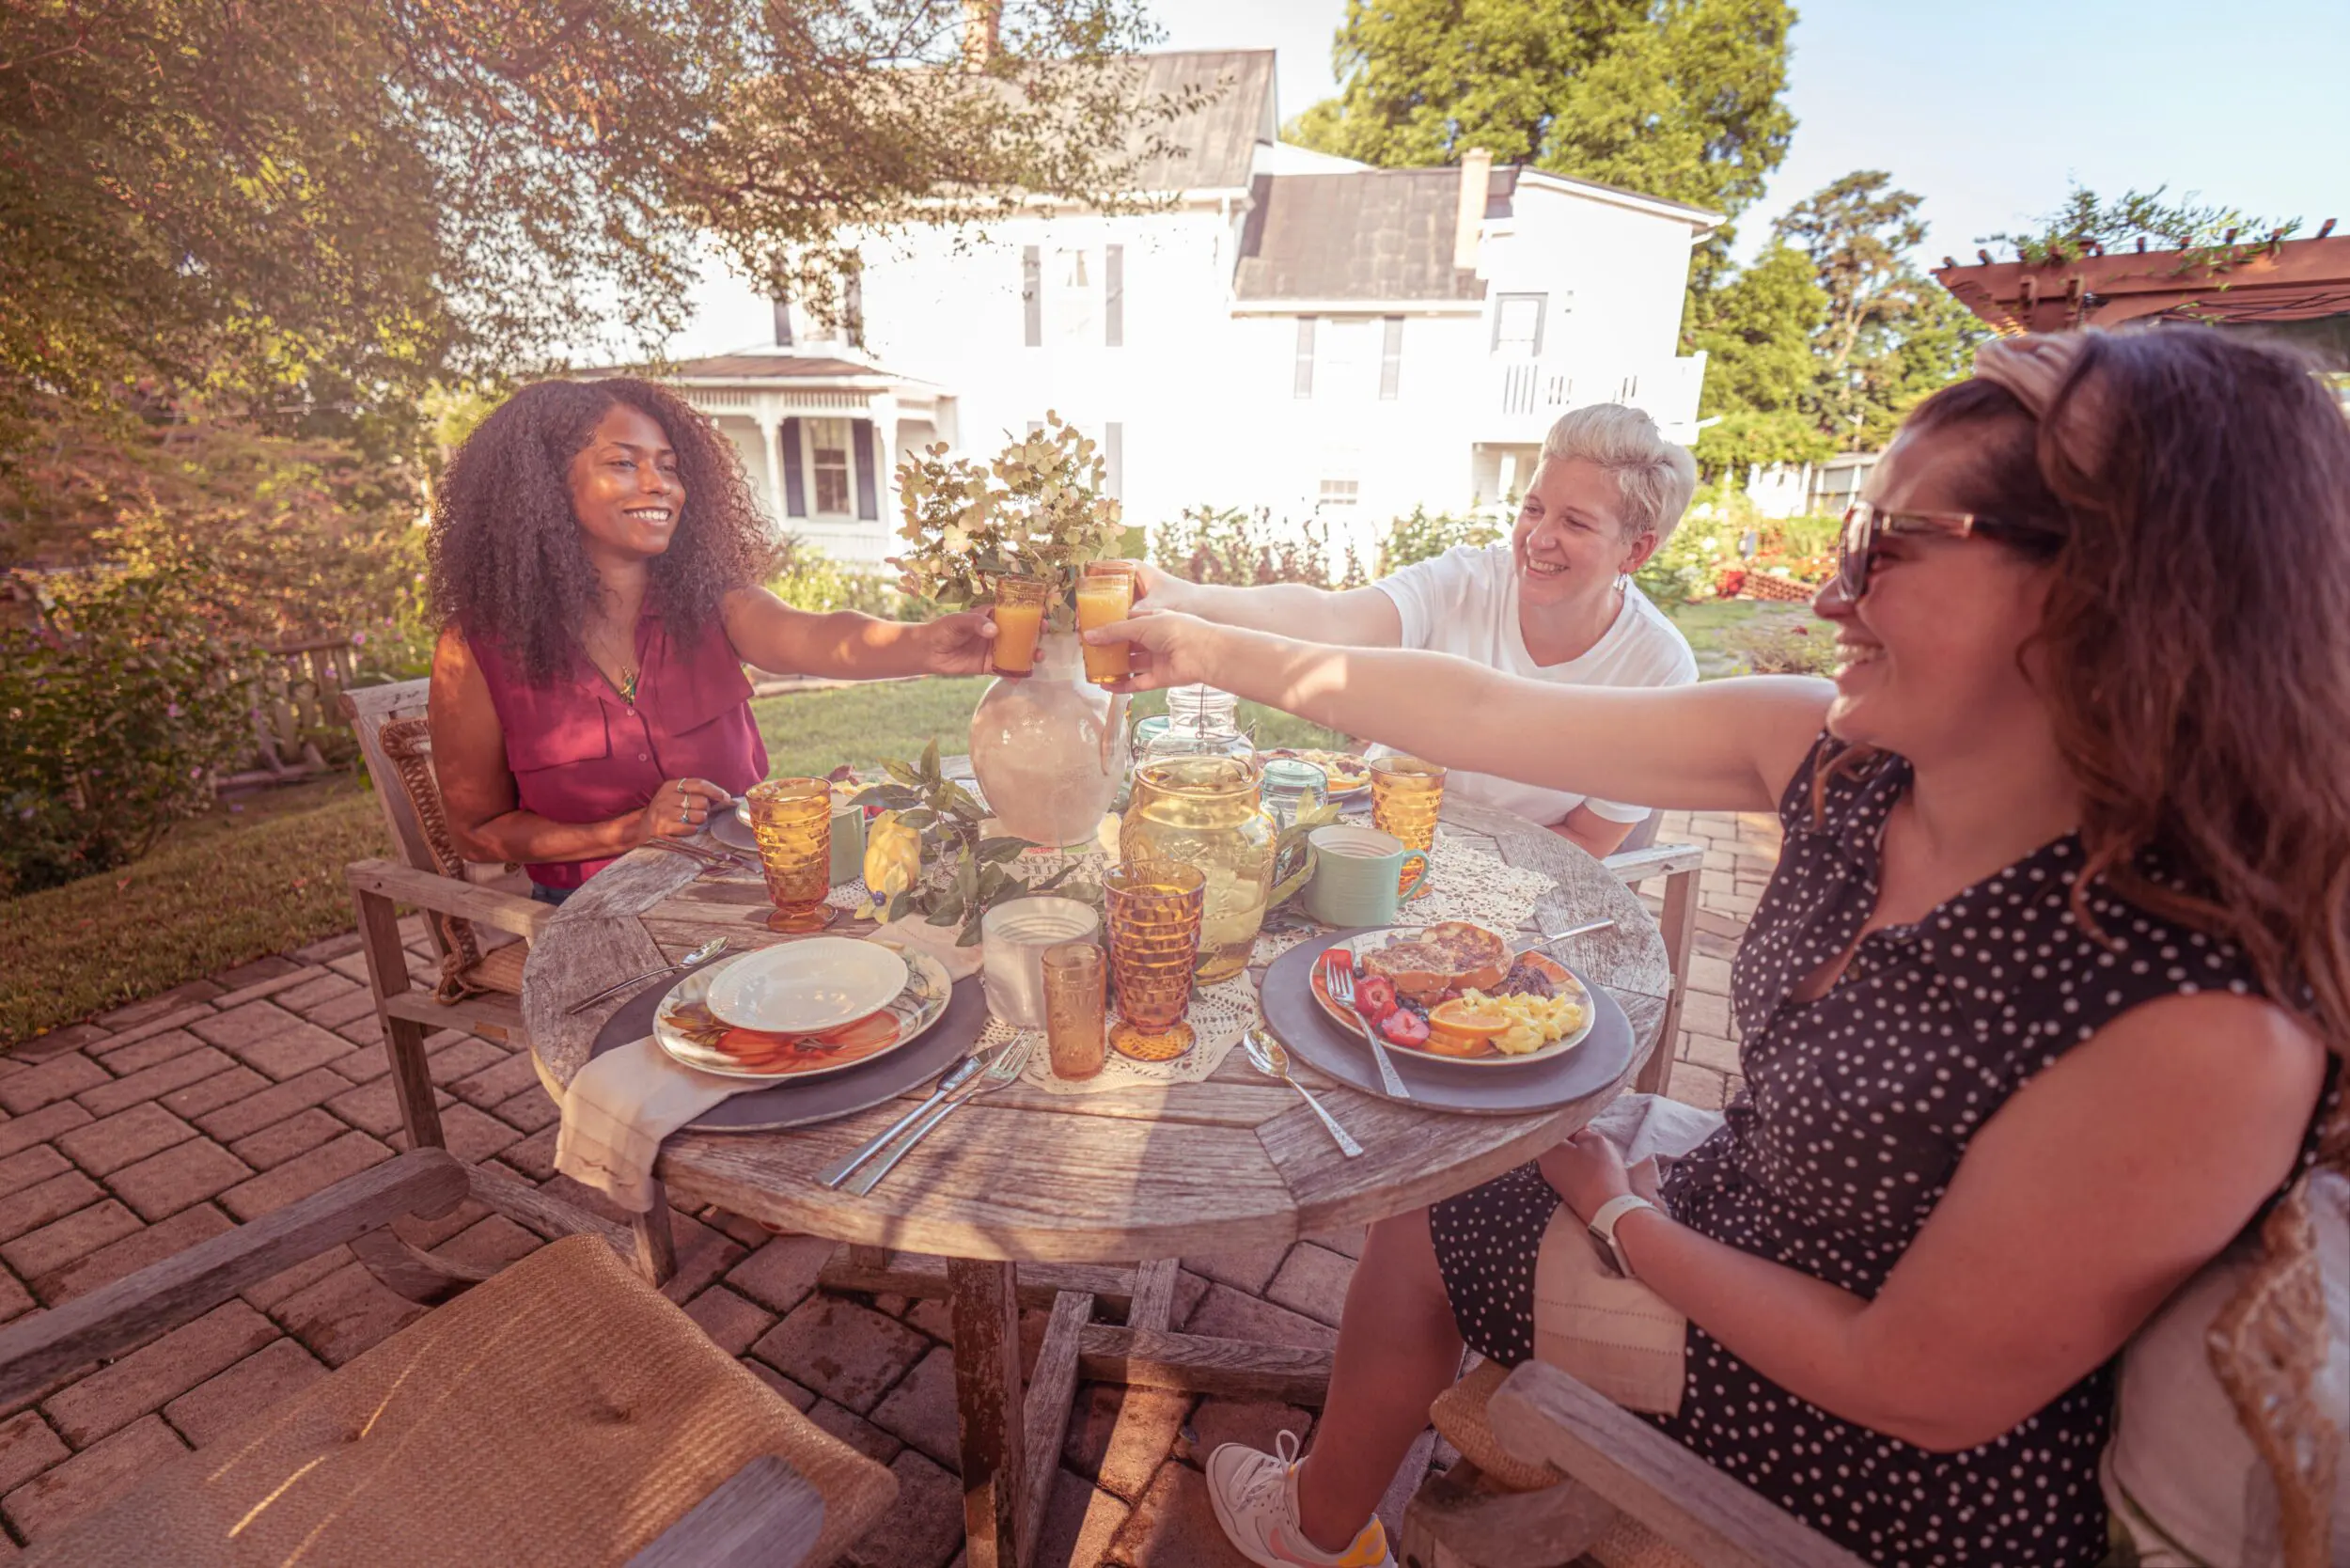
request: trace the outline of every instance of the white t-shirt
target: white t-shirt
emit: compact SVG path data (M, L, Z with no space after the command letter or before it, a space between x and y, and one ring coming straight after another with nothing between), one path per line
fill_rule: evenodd
M1412 565L1375 584L1394 601L1401 617L1402 648L1450 652L1512 675L1551 682L1615 686L1668 686L1693 683L1699 676L1695 656L1681 632L1634 584L1625 586L1623 605L1612 625L1588 651L1560 665L1539 666L1527 649L1519 622L1518 568L1507 542L1485 547L1458 546L1443 556ZM1477 773L1454 771L1447 778L1447 792L1460 798L1513 811L1542 824L1557 823L1580 805L1613 822L1637 823L1648 816L1648 808L1607 801Z

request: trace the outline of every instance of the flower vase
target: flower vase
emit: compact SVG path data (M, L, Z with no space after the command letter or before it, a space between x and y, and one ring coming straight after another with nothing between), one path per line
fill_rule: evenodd
M1081 644L1073 633L1048 633L1040 639L1032 673L1025 679L997 679L983 695L973 714L968 744L972 768L989 810L1006 834L1045 845L1070 845L1093 840L1127 770L1128 747L1123 726L1112 722L1113 697L1085 681Z

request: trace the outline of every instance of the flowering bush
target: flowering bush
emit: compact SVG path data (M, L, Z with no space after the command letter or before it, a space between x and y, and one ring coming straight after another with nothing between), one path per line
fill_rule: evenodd
M173 821L200 811L212 802L213 773L233 766L252 743L239 641L227 632L212 594L218 569L201 550L166 537L133 550L128 564L49 576L31 584L45 612L45 626L0 628L0 716L7 720L7 744L0 746L0 894L27 891L111 868L145 854Z
M1270 583L1302 583L1324 588L1362 587L1366 576L1352 545L1346 546L1341 568L1331 559L1328 525L1317 523L1276 526L1266 508L1253 510L1200 505L1184 509L1177 522L1154 529L1151 548L1155 563L1175 575L1195 583L1248 587Z
M900 571L901 590L956 608L994 596L996 579L1016 573L1045 580L1051 630L1073 631L1073 592L1084 564L1116 555L1126 535L1118 501L1102 494L1107 473L1096 443L1049 412L1040 431L1010 444L990 465L948 457L944 443L907 455L897 471L904 518L900 534L912 547L889 562Z

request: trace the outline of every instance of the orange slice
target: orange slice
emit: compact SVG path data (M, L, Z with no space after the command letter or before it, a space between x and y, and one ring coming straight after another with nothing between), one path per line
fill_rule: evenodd
M1492 1039L1507 1030L1513 1021L1508 1014L1499 1011L1483 1009L1463 998L1456 998L1441 1004L1432 1010L1429 1016L1432 1027L1441 1028L1451 1034L1480 1041Z
M1477 1058L1494 1054L1493 1036L1468 1035L1432 1026L1428 1038L1419 1048L1429 1054L1456 1058Z

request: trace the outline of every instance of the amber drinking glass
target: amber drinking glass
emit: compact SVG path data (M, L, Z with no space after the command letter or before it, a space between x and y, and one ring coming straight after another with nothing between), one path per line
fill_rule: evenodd
M1407 850L1432 851L1443 797L1446 768L1407 755L1386 755L1371 760L1368 765L1371 777L1372 819L1374 826L1401 840Z
M1023 679L1032 673L1036 651L1045 612L1046 584L1042 578L1008 574L997 579L995 604L990 614L996 632L992 647L991 666L996 675Z
M1129 618L1136 589L1136 572L1132 562L1104 561L1086 565L1076 591L1076 617L1080 634ZM1087 680L1097 685L1110 685L1125 678L1131 671L1131 647L1123 643L1099 648L1089 643L1083 651Z
M1186 1053L1194 1043L1194 1033L1185 1019L1199 947L1207 879L1198 868L1165 861L1138 861L1109 870L1104 880L1109 933L1109 965L1116 984L1120 1020L1108 1037L1111 1047L1137 1060L1170 1060Z
M791 934L822 930L835 916L824 902L830 886L831 788L827 780L812 778L780 778L759 784L746 792L752 827L774 911L765 921L769 930Z
M1048 1053L1052 1074L1063 1079L1087 1079L1099 1074L1104 1064L1106 965L1101 947L1090 941L1062 943L1046 949L1041 960Z

